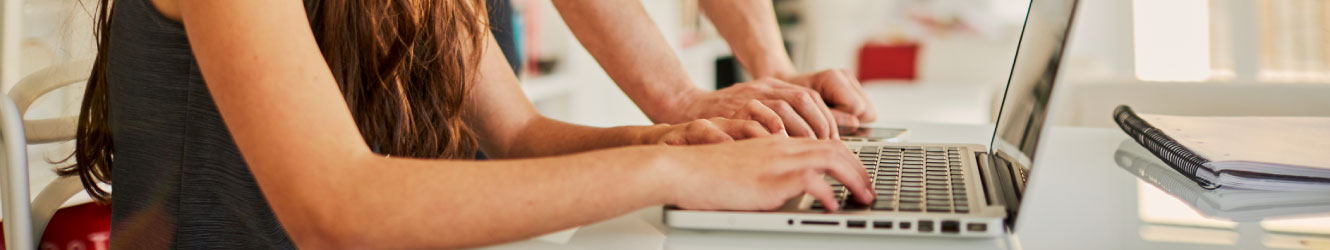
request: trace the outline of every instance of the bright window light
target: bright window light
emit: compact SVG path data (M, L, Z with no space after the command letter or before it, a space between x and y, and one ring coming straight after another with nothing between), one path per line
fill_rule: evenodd
M1133 9L1136 78L1145 81L1201 81L1211 77L1210 46L1209 8L1207 0L1133 0Z

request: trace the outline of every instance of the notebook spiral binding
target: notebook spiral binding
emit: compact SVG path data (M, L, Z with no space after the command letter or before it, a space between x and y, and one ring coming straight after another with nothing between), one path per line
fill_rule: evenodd
M1172 168L1206 189L1214 189L1220 187L1220 185L1201 178L1196 173L1204 169L1202 165L1209 162L1209 160L1191 151L1139 117L1127 105L1121 105L1114 109L1113 117L1115 121L1124 132Z

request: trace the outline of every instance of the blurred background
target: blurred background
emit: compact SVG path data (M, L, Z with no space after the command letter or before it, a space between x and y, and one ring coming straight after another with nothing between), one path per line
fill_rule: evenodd
M1082 0L1073 30L1051 115L1053 125L1107 127L1114 125L1109 117L1113 106L1130 103L1139 112L1190 115L1293 115L1330 116L1330 9L1330 0ZM991 123L1008 76L1029 0L773 0L789 53L801 72L842 67L858 76L877 107L882 124L917 123L976 124ZM519 72L525 93L545 115L566 121L597 126L635 125L651 123L611 81L571 34L548 0L512 0L516 13L511 28L517 35L523 72ZM0 89L8 91L21 78L46 67L92 58L91 1L67 0L9 0L0 5L0 61ZM697 0L654 0L641 2L674 49L696 85L710 90L747 80L718 35L697 8ZM36 119L77 114L82 85L40 98L26 117ZM38 145L56 150L32 150L34 167L42 160L58 160L68 155L68 144ZM50 178L50 171L32 171L37 179Z
M1142 112L1200 115L1330 115L1330 69L1326 63L1330 58L1330 1L1312 0L1083 0L1073 30L1053 113L1054 125L1112 126L1108 113L1118 104L1131 104ZM991 123L1014 56L1028 0L774 0L790 56L801 71L844 67L860 77L885 122L965 123ZM523 20L529 70L522 74L530 97L550 116L592 125L647 124L648 120L623 96L570 34L547 0L515 1ZM695 83L706 89L746 80L732 59L725 44L696 7L696 0L642 1L651 16L675 48Z
M1126 104L1143 113L1186 115L1247 115L1330 116L1330 0L1081 0L1048 120L1052 126L1115 127L1109 115L1116 105ZM843 67L858 77L878 110L879 126L912 126L916 124L992 124L1010 71L1029 0L772 0L789 54L800 72ZM640 125L650 123L572 36L548 0L511 0L516 13L510 28L517 36L523 91L545 115L566 121L597 126ZM20 80L42 70L76 64L93 56L91 5L94 0L0 0L0 89L8 93ZM697 0L643 0L642 4L685 66L693 83L706 90L749 80L729 53L728 47L697 8ZM1177 235L1199 235L1156 230L1142 233L1142 238L1167 242L1200 239L1234 240L1233 222L1203 218L1191 210L1141 207L1143 211L1191 219L1182 226L1217 230L1217 236L1168 238ZM26 115L29 120L77 115L83 86L78 84L39 98ZM72 142L33 145L29 149L33 192L55 179L51 163L70 156ZM1141 201L1180 208L1186 205L1161 194L1141 191ZM90 200L82 193L65 204L80 204ZM1277 229L1281 224L1272 222L1262 226ZM1325 225L1323 220L1308 223Z
M1330 21L1330 2L1318 0L1083 0L1065 61L1057 109L1057 124L1100 126L1110 125L1102 106L1128 102L1147 112L1190 114L1245 114L1330 115L1330 84ZM773 0L790 56L801 71L843 67L860 76L886 121L949 123L991 123L995 101L1007 78L1029 0ZM623 95L570 33L548 0L512 0L516 12L511 29L517 33L524 72L519 72L527 94L546 115L573 122L602 126L650 123ZM90 11L78 0L25 0L5 2L1 55L0 88L7 90L20 78L47 66L88 58L92 55ZM697 0L661 0L641 2L670 43L698 86L710 89L748 80L708 21L697 9ZM43 97L28 118L75 111L79 91Z

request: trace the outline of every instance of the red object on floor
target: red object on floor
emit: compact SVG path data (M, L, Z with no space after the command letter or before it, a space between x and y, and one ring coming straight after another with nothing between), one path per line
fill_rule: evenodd
M93 202L59 209L49 223L38 246L40 250L71 250L75 249L88 250L101 250L108 249L111 214L111 205L100 205ZM4 239L0 236L0 249L4 249Z
M869 43L860 48L858 62L858 80L862 82L878 79L911 80L916 80L918 60L920 45L915 43L878 44Z

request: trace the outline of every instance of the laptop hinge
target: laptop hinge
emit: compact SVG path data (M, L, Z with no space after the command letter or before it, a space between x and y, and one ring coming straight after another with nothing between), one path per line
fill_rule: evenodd
M987 152L975 152L975 161L980 169L978 171L985 199L988 205L993 206L1002 206L1006 204L1004 199L1002 197L999 185L1000 181L995 178L996 174L993 169L994 169L989 161Z
M994 175L997 188L996 192L1005 203L1008 214L1007 219L1009 224L1015 222L1016 216L1020 206L1021 194L1018 174L1014 168L1018 167L1005 159L989 154L987 160L991 166L989 171L997 173Z

